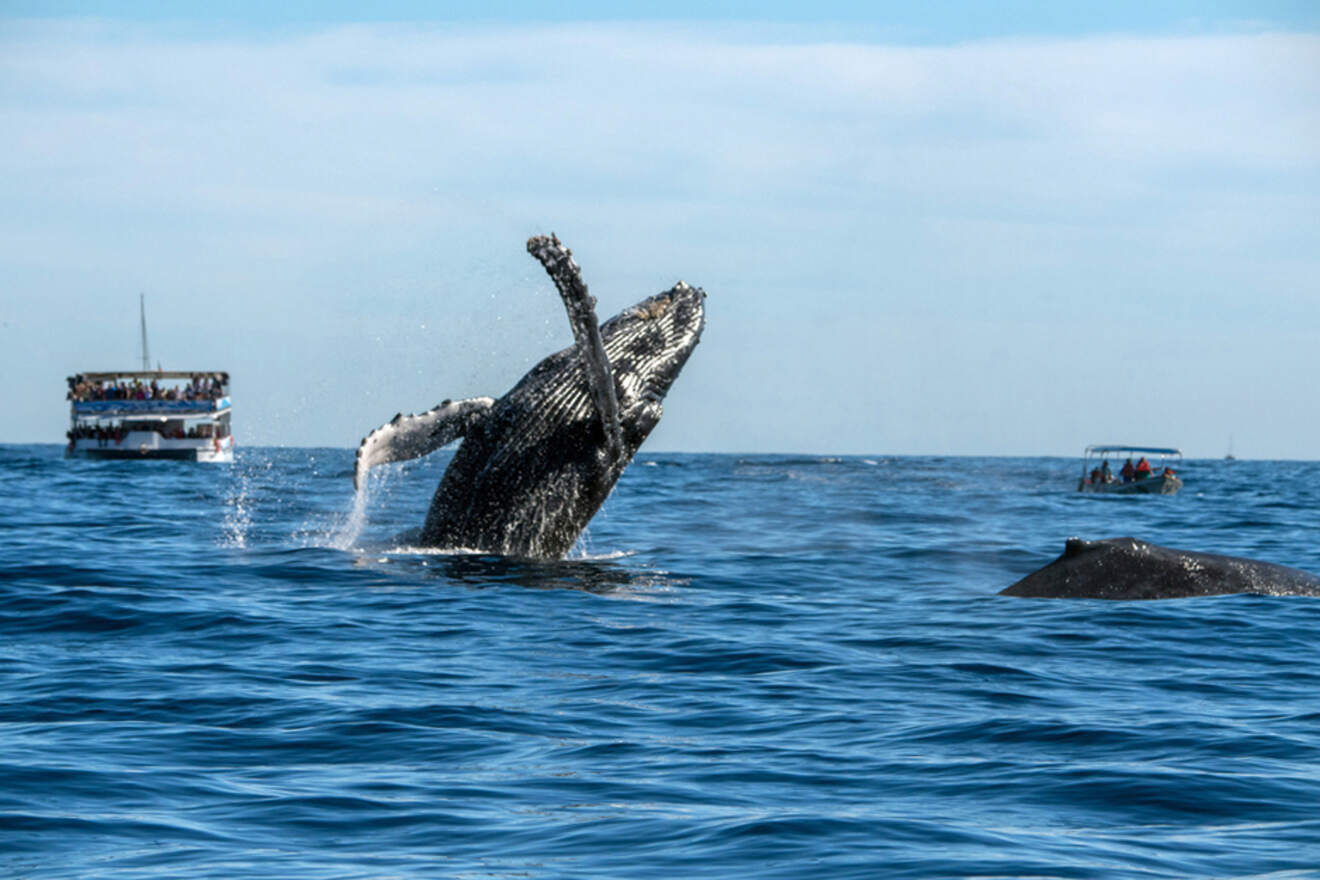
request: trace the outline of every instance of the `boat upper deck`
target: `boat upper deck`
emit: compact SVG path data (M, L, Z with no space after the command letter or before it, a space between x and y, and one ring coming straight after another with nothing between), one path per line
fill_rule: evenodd
M71 416L92 418L154 415L179 417L207 415L226 411L231 404L228 394L229 374L222 371L157 371L88 372L69 377L67 398L71 403Z

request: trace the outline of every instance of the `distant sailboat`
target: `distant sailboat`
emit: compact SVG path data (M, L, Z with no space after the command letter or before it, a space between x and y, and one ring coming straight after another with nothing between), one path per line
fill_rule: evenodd
M1226 461L1235 461L1236 457L1233 452L1233 438L1231 434L1230 436L1229 447L1224 459Z

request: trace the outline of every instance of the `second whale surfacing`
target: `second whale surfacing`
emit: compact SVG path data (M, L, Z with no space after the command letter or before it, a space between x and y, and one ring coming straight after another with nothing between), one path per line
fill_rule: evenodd
M418 540L425 546L537 559L559 559L569 551L662 415L662 401L699 341L704 325L704 291L681 282L598 325L593 303L570 251L553 236L536 236L526 246L552 277L567 309L576 344L543 359L499 400L486 397L444 402L426 413L396 417L364 438L358 451L353 482L360 492L369 468L387 462L416 458L462 438L434 496Z
M1270 595L1320 596L1320 578L1295 568L1244 558L1167 548L1128 537L1092 541L1068 538L1063 555L1002 591L1000 595L1039 598L1087 598L1117 600L1164 599L1247 593Z

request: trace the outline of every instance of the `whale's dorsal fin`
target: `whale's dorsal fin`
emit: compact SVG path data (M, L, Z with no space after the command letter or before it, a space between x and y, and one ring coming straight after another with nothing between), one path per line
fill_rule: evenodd
M529 238L526 249L541 263L556 285L566 308L577 346L580 351L590 390L600 416L606 439L612 457L618 459L623 452L622 433L617 397L612 370L604 346L595 310L595 303L581 277L580 268L573 259L570 251L553 235Z
M374 430L363 439L357 451L354 475L354 490L361 490L368 469L380 464L421 457L465 435L472 425L484 418L495 402L487 396L457 401L446 400L436 407L421 414L397 415L389 422Z

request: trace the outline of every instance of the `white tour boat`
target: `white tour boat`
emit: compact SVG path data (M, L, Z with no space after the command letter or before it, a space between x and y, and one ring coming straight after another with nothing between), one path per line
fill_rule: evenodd
M66 457L125 459L176 459L206 462L232 462L235 443L231 431L231 403L228 392L229 375L223 372L154 371L87 372L68 378L71 419Z
M228 372L163 371L150 369L144 295L140 295L141 370L81 373L67 378L71 423L65 456L107 459L173 459L206 462L232 462L234 454Z

